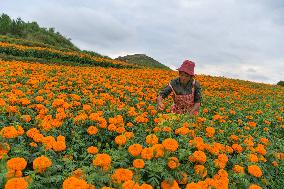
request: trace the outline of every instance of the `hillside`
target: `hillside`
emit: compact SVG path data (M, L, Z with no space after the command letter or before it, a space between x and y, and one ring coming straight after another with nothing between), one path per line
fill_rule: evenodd
M154 68L158 68L163 69L170 70L170 68L166 66L154 59L144 54L133 54L135 55L131 55L123 56L124 57L119 56L116 60L124 61L131 64L135 64L148 67Z
M0 35L5 35L13 37L17 37L31 41L35 42L42 43L49 45L66 48L74 50L80 50L72 44L71 39L68 39L62 35L58 32L56 32L54 28L45 28L41 27L36 23L38 22L26 22L24 21L20 18L15 19L11 19L8 15L4 14L3 13L0 17Z

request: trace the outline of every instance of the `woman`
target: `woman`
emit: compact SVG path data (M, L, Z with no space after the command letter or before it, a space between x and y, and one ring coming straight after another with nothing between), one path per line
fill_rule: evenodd
M157 96L157 100L158 108L163 111L165 107L162 101L162 99L166 98L172 91L174 95L174 103L172 106L171 111L172 113L183 114L188 113L191 115L197 115L201 102L201 88L199 82L194 79L194 71L195 63L191 61L187 60L185 60L181 66L181 67L177 69L179 72L179 77L176 78L170 81L170 83L160 92L158 98Z

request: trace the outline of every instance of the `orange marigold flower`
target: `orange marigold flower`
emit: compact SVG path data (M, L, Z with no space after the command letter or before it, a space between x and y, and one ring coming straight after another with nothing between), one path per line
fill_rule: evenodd
M173 182L172 182L165 180L163 181L162 181L161 185L161 189L180 189L177 182L176 181L175 179Z
M248 166L248 172L252 175L256 177L261 177L262 176L262 172L260 168L256 165L252 165Z
M159 157L163 157L164 155L164 146L161 144L156 144L152 146L154 154L154 157L159 158Z
M53 144L53 150L57 152L63 151L66 150L66 146L65 141L55 141Z
M254 122L248 122L248 126L252 127L256 127L256 123Z
M3 127L0 132L0 135L4 137L4 138L8 138L8 139L17 137L18 136L23 134L24 132L23 128L21 126L17 126L16 125L17 129L13 126L6 126L8 127Z
M202 165L195 165L194 168L195 173L201 177L203 178L207 176L207 172L206 168Z
M27 189L28 187L28 182L23 178L11 178L13 179L9 179L5 185L5 189Z
M178 149L179 145L177 141L176 140L171 138L166 138L168 139L163 140L162 144L167 151L174 152Z
M170 169L174 169L178 167L180 164L178 158L174 157L170 157L168 160L167 164Z
M258 162L258 158L257 155L253 154L249 154L248 157L249 161L252 162Z
M91 147L88 147L87 152L91 154L95 154L98 153L98 148L93 146L89 146Z
M187 184L188 182L188 176L186 172L180 172L180 173L182 177L180 177L179 181L178 179L178 184Z
M140 155L141 152L143 148L140 144L134 144L128 147L128 151L132 156L136 156Z
M248 189L261 189L263 188L255 184L250 184L252 185L249 185Z
M0 159L2 159L2 156L8 153L10 149L10 145L9 147L8 143L0 143Z
M93 160L93 165L101 167L105 169L109 169L108 168L111 162L111 157L107 154L98 154Z
M97 134L98 130L95 126L92 126L88 127L87 131L89 135L93 135Z
M204 164L206 161L206 154L202 151L196 151L193 153L193 157L192 155L190 159L192 162L197 162L201 164Z
M154 134L149 134L151 135L147 135L146 138L146 143L150 145L153 145L158 143L158 137Z
M140 189L139 183L132 180L129 180L125 182L122 184L122 189Z
M240 153L244 150L243 149L239 144L233 144L232 146L233 150L239 153Z
M258 144L256 148L255 149L256 152L262 155L265 155L267 152L264 145L262 144Z
M121 183L132 179L133 175L133 172L131 170L122 168L117 168L119 169L116 169L111 177L112 180L116 183Z
M116 132L120 134L125 132L127 130L123 127L117 127L116 130Z
M37 157L39 158L34 159L33 164L33 169L39 172L39 173L43 173L48 167L52 166L52 161L48 158L47 157L42 155L43 156Z
M139 189L153 189L153 187L151 185L143 183L140 187Z
M235 173L239 173L244 174L245 172L244 171L244 167L238 165L234 165L233 170Z
M143 159L135 159L133 162L133 166L136 168L144 168L145 164Z
M212 127L207 127L206 130L206 136L209 137L213 137L215 133L215 129Z
M266 138L262 137L260 140L262 143L266 144L270 141Z
M25 169L27 165L27 161L23 158L17 157L15 158L11 158L11 159L7 161L7 168L11 170L21 171Z
M228 158L226 154L219 154L218 156L218 160L224 163L227 163L228 162Z
M141 157L144 159L148 159L148 160L152 159L154 155L153 148L144 148L141 152Z
M124 135L120 135L115 138L115 143L118 145L125 145L127 140L127 139Z
M196 189L201 187L196 183L192 182L187 184L185 189Z
M128 140L129 139L130 139L134 137L134 133L132 132L125 132L124 134Z
M31 116L29 115L22 115L22 118L24 122L30 122L31 120Z
M84 189L89 189L89 186L85 180L81 179L71 176L64 180L62 187L62 189L73 189L77 188Z

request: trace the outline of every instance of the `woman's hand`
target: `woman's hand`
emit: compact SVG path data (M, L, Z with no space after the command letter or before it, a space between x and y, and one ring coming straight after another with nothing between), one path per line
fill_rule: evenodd
M160 110L164 110L165 108L165 107L162 101L162 97L160 96L157 97L157 103L159 111Z
M161 102L159 103L158 104L158 109L160 110L164 110L165 108L164 104Z

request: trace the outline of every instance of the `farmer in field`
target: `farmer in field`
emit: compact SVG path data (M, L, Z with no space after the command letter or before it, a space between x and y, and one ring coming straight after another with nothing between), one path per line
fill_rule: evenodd
M158 97L157 98L158 109L163 110L164 110L165 107L162 101L165 98L172 92L173 92L173 98L174 102L171 108L171 113L184 114L189 113L189 115L197 115L200 106L201 100L201 88L199 82L194 79L194 71L195 63L191 61L187 60L185 60L181 66L177 69L179 72L179 77L172 79L166 87L160 92Z

